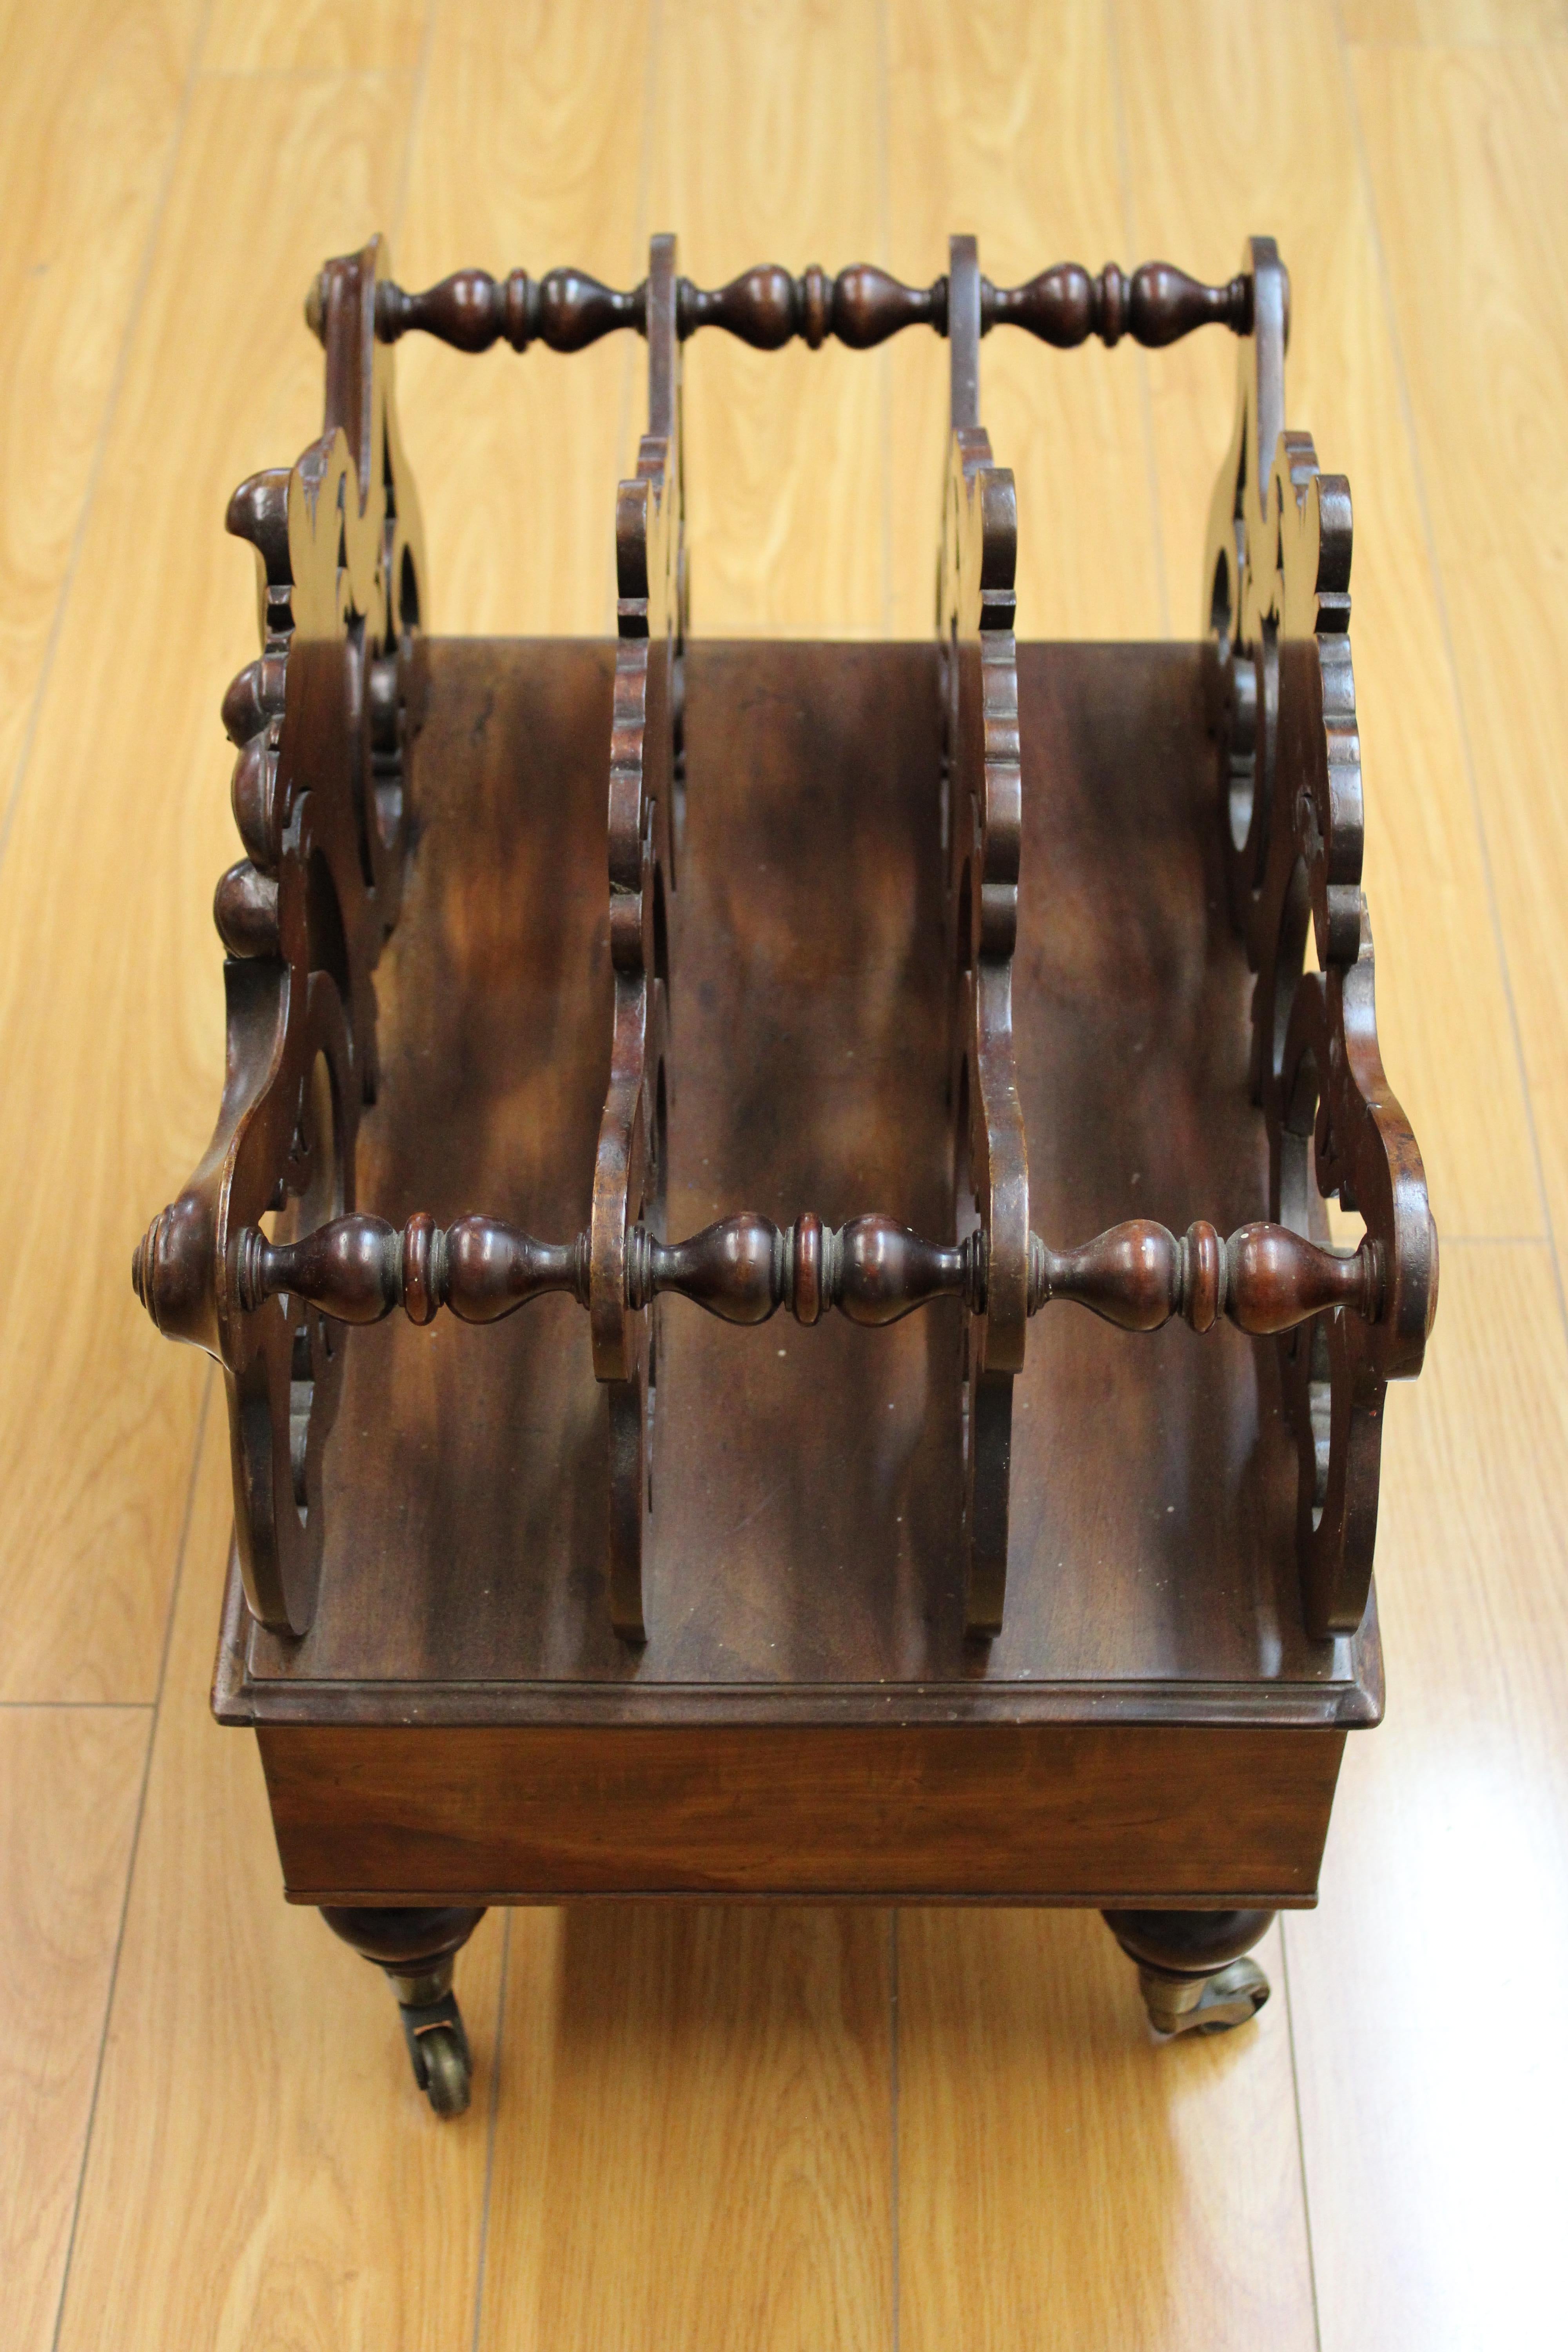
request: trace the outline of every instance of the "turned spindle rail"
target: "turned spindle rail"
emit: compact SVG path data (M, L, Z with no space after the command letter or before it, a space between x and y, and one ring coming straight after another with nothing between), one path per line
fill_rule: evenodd
M949 327L949 280L945 273L922 289L907 285L877 266L860 263L830 277L815 264L796 277L776 264L752 267L720 289L705 289L683 276L676 288L676 330L682 341L705 326L721 329L759 350L775 350L798 337L815 351L831 338L857 351L875 347L907 327L924 324L945 337ZM376 288L375 332L386 343L418 331L467 352L481 352L503 340L520 353L537 341L559 352L577 352L620 328L646 332L647 285L616 290L575 268L556 268L536 279L519 268L500 279L479 268L463 268L419 293L385 279ZM979 279L980 333L1011 324L1058 348L1074 348L1094 336L1110 347L1126 336L1150 348L1167 345L1205 324L1221 323L1241 337L1252 331L1253 285L1245 273L1217 286L1203 283L1166 262L1150 262L1127 274L1112 262L1093 275L1076 263L1056 264L1015 289ZM319 337L325 331L324 293L318 279L307 301L307 319Z
M674 1244L637 1225L627 1253L628 1303L639 1309L659 1295L680 1296L731 1324L760 1325L784 1307L808 1328L833 1307L859 1326L882 1327L942 1297L960 1297L975 1312L984 1306L985 1266L978 1233L952 1246L931 1243L883 1213L867 1214L835 1230L808 1212L787 1229L755 1213L740 1213ZM1224 1316L1255 1337L1281 1333L1327 1310L1343 1307L1373 1321L1381 1313L1383 1276L1377 1244L1368 1242L1347 1256L1322 1250L1279 1224L1249 1223L1226 1238L1203 1220L1179 1237L1151 1219L1122 1222L1078 1248L1058 1254L1030 1235L1028 1313L1058 1300L1077 1302L1125 1330L1152 1331L1177 1315L1201 1334ZM468 1216L444 1230L425 1212L400 1229L371 1214L348 1214L290 1244L271 1244L253 1226L239 1236L237 1287L247 1312L278 1294L303 1298L334 1320L374 1324L401 1307L416 1326L429 1323L443 1305L465 1323L489 1323L549 1293L564 1292L589 1305L589 1234L552 1244L485 1215ZM136 1250L132 1281L153 1311L162 1219Z

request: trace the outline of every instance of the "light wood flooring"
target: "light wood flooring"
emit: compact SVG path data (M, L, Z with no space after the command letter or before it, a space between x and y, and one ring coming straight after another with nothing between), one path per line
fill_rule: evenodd
M1568 2105L1568 6L1563 0L8 0L0 26L0 2335L14 2352L257 2347L1110 2347L1416 2352L1562 2341L1561 2142ZM222 1396L203 1359L155 1340L127 1282L132 1241L197 1160L216 1106L224 1026L210 889L234 851L217 699L255 642L249 557L220 528L228 489L318 430L320 354L300 320L310 272L381 226L411 284L460 264L574 263L629 284L649 229L670 226L705 283L754 260L880 260L923 283L961 226L1007 283L1056 258L1164 257L1225 276L1251 229L1278 235L1295 284L1288 409L1355 495L1355 627L1385 1062L1423 1142L1445 1248L1442 1309L1426 1377L1391 1398L1378 1570L1390 1687L1385 1727L1351 1743L1316 1914L1292 1916L1262 1953L1278 1991L1256 2030L1162 2050L1144 2032L1133 1978L1093 1915L627 1910L490 1916L459 1969L480 2090L466 2120L439 2127L415 2096L387 1992L310 1914L284 1906L255 1747L205 1708L228 1517ZM706 337L688 362L695 625L704 632L923 633L930 597L944 352L910 336L876 354L759 354ZM1212 332L1165 354L987 344L986 415L1020 488L1020 633L1132 636L1196 629L1203 519L1232 419L1233 348ZM636 352L621 338L570 360L403 348L404 434L422 486L437 629L605 631L611 616L611 488L636 441Z

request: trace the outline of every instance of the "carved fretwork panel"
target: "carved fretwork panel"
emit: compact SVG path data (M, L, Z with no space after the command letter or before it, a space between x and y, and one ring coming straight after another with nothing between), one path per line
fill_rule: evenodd
M1254 286L1254 335L1240 347L1237 429L1215 492L1205 571L1205 619L1214 634L1213 708L1233 909L1256 973L1252 1086L1268 1128L1272 1213L1300 1234L1321 1229L1321 1199L1336 1193L1343 1209L1361 1213L1378 1274L1380 1310L1373 1318L1335 1308L1282 1339L1285 1380L1300 1459L1298 1524L1304 1612L1313 1633L1353 1632L1364 1613L1373 1565L1384 1392L1388 1380L1418 1373L1436 1301L1437 1245L1416 1141L1384 1072L1376 1036L1372 926L1361 884L1363 841L1361 755L1350 639L1351 499L1345 478L1321 472L1310 437L1284 428L1283 372L1289 315L1289 284L1271 240L1252 239L1246 259ZM1317 969L1306 967L1310 928Z
M952 1074L955 1229L960 1241L977 1234L982 1292L963 1319L962 1394L967 1630L978 1636L1001 1628L1006 1580L1013 1382L1024 1361L1028 1289L1028 1160L1013 1059L1012 991L1022 819L1014 591L1017 528L1014 476L994 463L988 436L978 422L979 272L973 239L953 238L948 279L952 418L943 505L938 621L944 668L944 827L947 840L949 950L952 982Z
M341 1341L312 1306L284 1295L255 1312L241 1301L237 1269L241 1236L271 1215L279 1240L308 1233L353 1205L356 1122L376 1089L374 965L397 913L405 849L404 759L418 714L422 548L417 506L398 442L392 402L393 355L375 337L376 286L385 260L377 243L327 266L321 283L327 362L324 431L293 467L251 477L231 500L227 526L258 551L260 654L230 685L222 716L237 750L232 800L246 857L218 882L214 914L226 950L227 1074L217 1128L205 1160L178 1200L155 1221L137 1255L137 1286L160 1328L205 1347L223 1363L229 1397L238 1549L248 1597L258 1617L279 1631L302 1632L312 1617L321 1556L321 1454L342 1387Z
M627 1640L644 1639L643 1559L651 1518L658 1373L658 1307L652 1298L634 1299L626 1256L634 1229L640 1226L663 1238L666 1183L665 1116L670 937L673 923L684 578L679 340L676 326L675 239L653 239L646 293L650 413L635 478L620 485L616 506L617 635L608 813L610 940L615 1005L610 1078L595 1164L589 1297L595 1372L605 1388L609 1453L608 1571L612 1621Z

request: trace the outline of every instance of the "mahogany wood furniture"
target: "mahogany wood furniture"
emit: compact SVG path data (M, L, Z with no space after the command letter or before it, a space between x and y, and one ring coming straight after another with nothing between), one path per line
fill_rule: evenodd
M228 1076L208 1157L136 1250L133 1280L157 1327L215 1353L227 1381L237 1516L214 1704L258 1733L288 1888L393 1977L417 2076L439 2113L467 2104L469 2069L451 1963L486 1904L635 1895L1097 1904L1106 1911L1163 2032L1239 2023L1268 1996L1249 1949L1279 1906L1311 1903L1345 1732L1379 1719L1383 1675L1371 1572L1385 1382L1418 1371L1436 1297L1436 1247L1417 1150L1378 1060L1349 635L1350 494L1283 421L1287 278L1268 239L1217 289L1161 265L993 288L968 237L924 290L872 270L754 269L714 292L692 286L662 236L631 293L563 269L401 290L378 244L325 268L307 308L326 351L326 427L298 464L242 485L228 521L258 552L261 651L225 698L243 858L217 886L228 1002ZM683 343L700 330L865 348L913 323L948 337L952 394L933 645L701 645L689 640L680 385ZM1056 343L1169 341L1209 321L1239 338L1239 415L1204 557L1205 639L1184 646L1021 645L1015 635L1016 493L980 423L980 343L1005 324ZM630 327L648 346L648 432L616 502L617 640L442 641L423 635L419 515L394 420L392 346L404 332L567 351ZM1365 1222L1353 1251L1328 1245L1327 1194Z

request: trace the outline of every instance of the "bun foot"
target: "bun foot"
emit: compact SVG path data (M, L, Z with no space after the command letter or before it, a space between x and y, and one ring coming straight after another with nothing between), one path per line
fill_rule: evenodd
M1150 2023L1156 2033L1166 2038L1184 2032L1217 2033L1250 2022L1269 1998L1270 1987L1264 1973L1252 1959L1244 1957L1208 1978L1173 1977L1148 1968L1140 1968L1139 1981Z
M484 1914L478 1908L389 1909L324 1907L321 1915L334 1932L384 1971L395 1995L416 2082L438 2116L458 2116L469 2107L473 2059L452 1986L457 1954Z
M1102 1915L1122 1949L1138 1964L1140 1987L1151 2026L1163 2039L1187 2032L1218 2033L1251 2022L1269 1997L1270 1987L1263 1971L1246 1953L1265 1934L1275 1914L1268 1911L1173 1912L1109 1912Z

